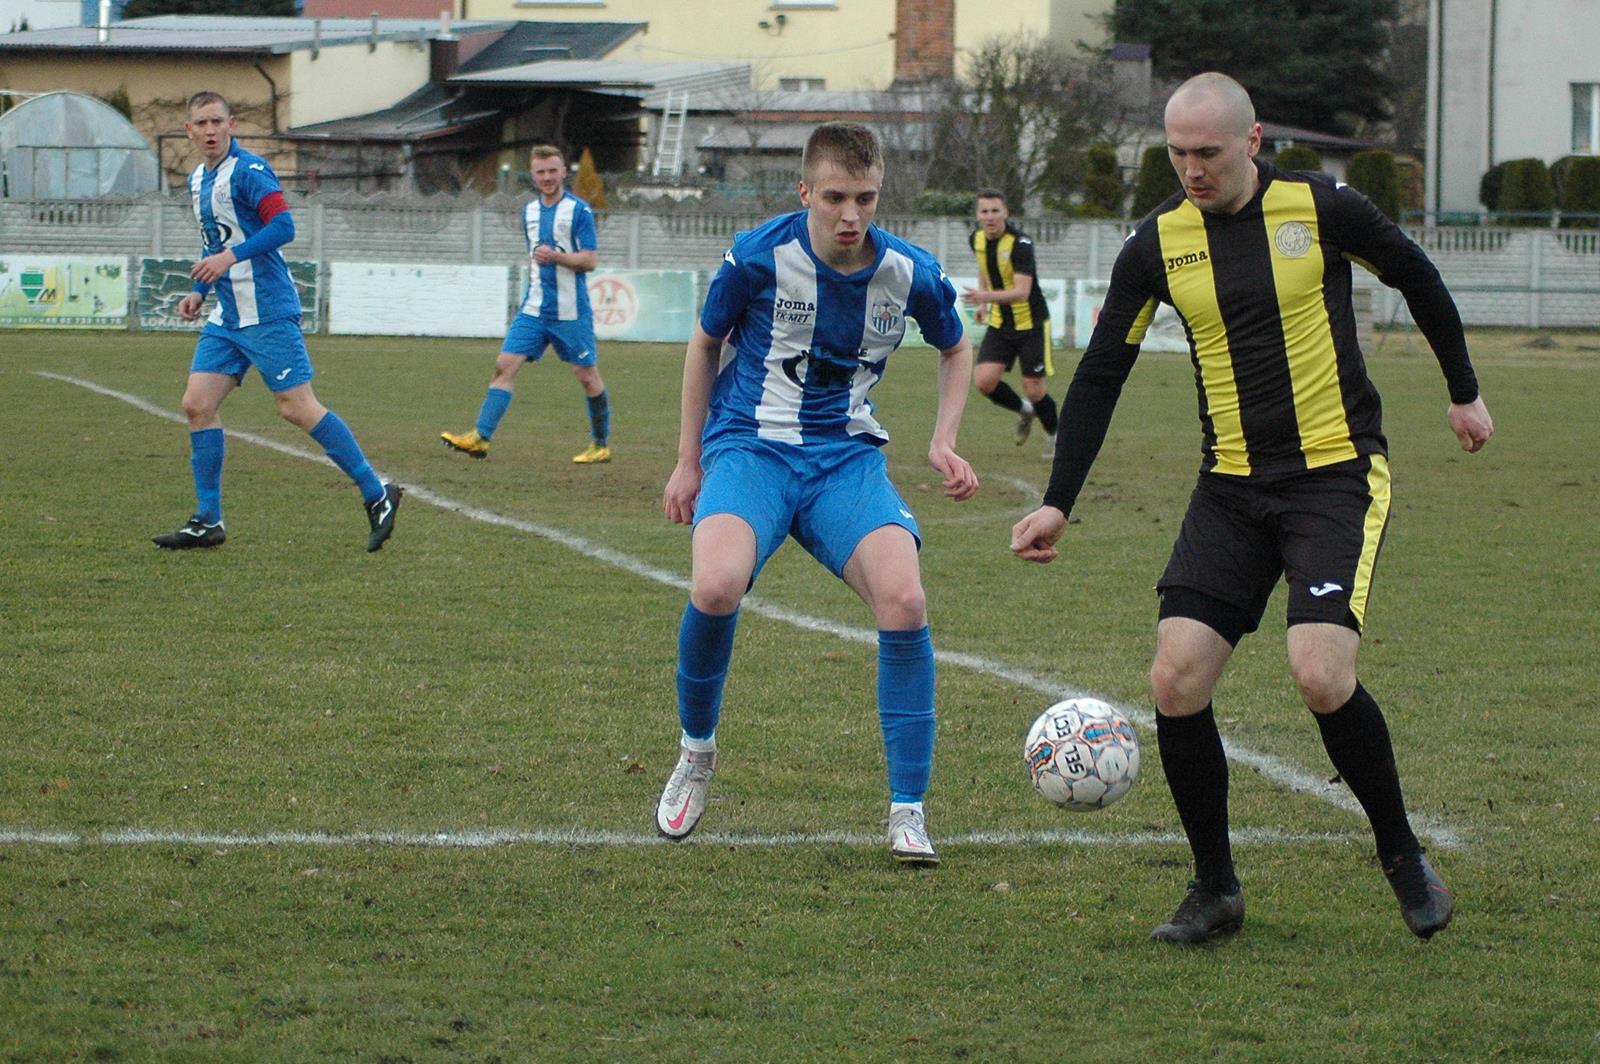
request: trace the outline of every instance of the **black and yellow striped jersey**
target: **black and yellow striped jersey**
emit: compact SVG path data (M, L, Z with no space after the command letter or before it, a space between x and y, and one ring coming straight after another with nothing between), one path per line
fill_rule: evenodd
M985 323L988 327L1020 331L1030 330L1049 320L1048 306L1039 285L1033 244L1031 238L1008 223L999 238L991 239L982 227L977 228L970 238L984 288L995 292L1012 287L1016 275L1020 274L1034 278L1028 300L1014 303L990 303Z
M1458 312L1434 265L1420 248L1357 191L1323 174L1281 171L1257 160L1260 188L1236 214L1201 212L1179 192L1142 220L1119 254L1093 336L1062 407L1063 443L1045 500L1068 512L1105 435L1113 409L1159 301L1175 307L1187 332L1199 399L1204 471L1245 477L1270 476L1321 467L1385 450L1380 401L1357 343L1350 262L1358 262L1401 293L1444 369L1453 402L1471 402L1478 395Z

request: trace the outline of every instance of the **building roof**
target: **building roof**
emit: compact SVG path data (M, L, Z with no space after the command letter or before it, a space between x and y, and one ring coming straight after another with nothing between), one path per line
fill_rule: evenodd
M439 20L433 19L340 19L166 15L111 23L107 41L100 43L96 26L69 27L0 34L0 53L51 52L97 53L278 54L368 41L423 40L438 33ZM453 23L452 32L463 34L513 28L513 22L480 20Z
M452 134L501 120L503 108L468 100L444 87L430 84L391 107L361 115L295 127L286 132L291 137L306 139L412 142Z
M1262 139L1265 145L1270 145L1277 141L1286 140L1322 151L1353 152L1365 150L1372 146L1368 142L1339 135L1262 121Z
M741 63L598 60L573 59L526 63L492 70L475 70L453 76L448 82L457 85L532 88L565 88L641 98L651 107L651 100L663 100L667 91L688 91L691 96L724 96L749 86L750 65Z
M596 60L604 58L632 37L646 31L648 22L588 22L520 21L512 24L508 30L494 42L461 63L458 73L474 73L526 65L532 62L563 60Z

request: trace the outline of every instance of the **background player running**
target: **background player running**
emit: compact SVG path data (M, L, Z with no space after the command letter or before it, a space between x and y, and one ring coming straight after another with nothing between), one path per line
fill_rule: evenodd
M1003 192L992 188L980 190L976 198L977 225L970 240L977 261L979 286L963 290L963 302L981 307L987 330L978 352L974 384L991 402L1018 415L1014 441L1019 447L1026 442L1036 417L1049 438L1045 455L1051 457L1057 424L1057 407L1047 390L1047 378L1053 371L1048 305L1036 281L1037 270L1033 240L1011 223ZM1015 362L1019 367L1026 398L1018 395L1002 378Z
M598 260L595 220L589 205L563 188L567 170L559 148L538 144L530 150L530 172L538 194L524 209L524 230L530 253L530 285L523 305L508 330L474 428L462 434L442 432L444 444L479 459L487 456L490 440L512 400L515 375L526 362L539 360L548 346L553 346L559 358L570 365L586 397L591 434L591 444L572 460L580 464L604 463L612 459L609 446L610 410L607 391L598 370L592 313L584 274L597 268Z
M295 227L275 174L265 160L241 148L233 137L236 125L226 100L215 92L199 92L190 99L185 131L205 160L189 176L189 190L203 240L202 258L190 269L196 285L177 305L183 319L196 320L208 292L215 290L217 301L196 345L182 405L189 424L197 505L195 515L177 531L153 537L154 544L167 549L215 547L227 539L220 504L225 439L218 412L222 402L254 365L284 418L309 433L362 493L369 524L368 552L379 550L392 533L402 492L400 486L380 481L345 422L318 401L309 382L314 374L300 328L301 300L278 248L293 240Z
M826 124L813 131L804 150L799 195L805 210L784 215L736 238L713 282L686 352L677 464L664 491L664 513L676 523L694 523L690 598L679 629L677 685L681 735L679 760L656 806L657 828L670 839L688 836L703 813L717 756L715 735L740 601L766 561L790 535L865 601L879 628L877 702L888 766L890 801L888 840L894 858L905 863L934 865L939 860L927 834L922 801L930 779L934 742L934 661L918 564L919 534L915 519L889 480L882 446L888 439L866 397L904 336L907 315L917 320L927 341L939 350L938 409L928 456L951 499L968 499L979 486L974 472L954 450L972 362L953 288L930 254L872 225L883 177L882 154L874 134L862 125ZM723 361L723 337L733 349Z

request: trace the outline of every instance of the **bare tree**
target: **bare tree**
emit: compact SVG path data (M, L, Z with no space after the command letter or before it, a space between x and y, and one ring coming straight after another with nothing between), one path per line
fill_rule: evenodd
M1083 171L1083 155L1092 145L1118 140L1123 111L1108 61L1096 55L1071 56L1049 42L1027 34L987 38L972 54L965 74L953 86L936 126L930 186L957 191L989 186L1001 188L1013 204L1037 206L1044 198L1063 199L1072 192Z

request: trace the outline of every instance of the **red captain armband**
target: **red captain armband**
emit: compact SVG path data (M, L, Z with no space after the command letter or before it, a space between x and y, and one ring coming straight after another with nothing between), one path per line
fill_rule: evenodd
M263 223L269 222L274 216L289 210L289 206L285 201L281 191L274 190L262 198L257 205L257 213Z

